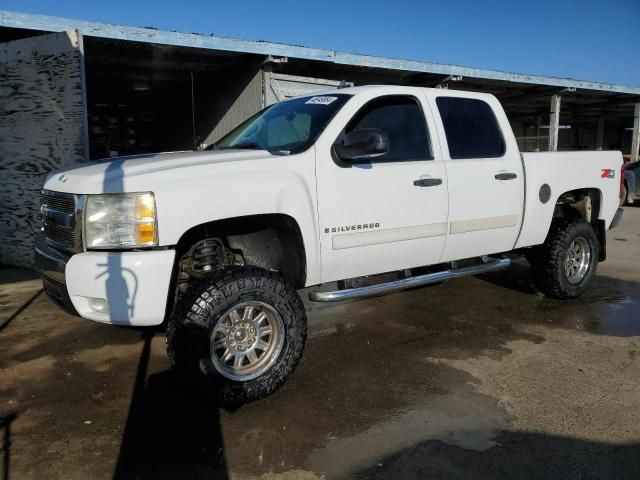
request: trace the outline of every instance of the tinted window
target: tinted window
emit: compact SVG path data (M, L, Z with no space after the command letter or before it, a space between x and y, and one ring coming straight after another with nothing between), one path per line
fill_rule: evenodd
M438 97L436 101L444 127L451 159L499 157L505 153L505 144L495 116L491 108L486 102L474 99L450 97Z
M343 133L348 133L354 130L364 128L375 128L383 130L389 136L389 152L383 156L377 157L372 161L399 161L432 159L430 144L425 118L421 108L413 97L389 96L373 100L364 106L351 120ZM337 143L341 143L343 138L339 138Z

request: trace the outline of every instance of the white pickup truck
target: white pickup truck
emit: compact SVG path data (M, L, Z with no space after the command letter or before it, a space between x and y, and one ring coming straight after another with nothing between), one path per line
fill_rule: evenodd
M221 402L239 403L263 397L282 385L301 359L306 338L306 313L297 289L339 281L309 294L312 301L336 301L388 292L505 267L511 262L504 252L525 254L540 292L555 298L573 298L584 292L593 279L598 262L604 260L606 232L619 222L622 155L618 152L521 153L500 102L489 94L398 86L365 86L338 89L276 103L251 117L206 151L145 155L108 160L50 175L43 186L43 229L36 243L36 264L49 295L83 317L100 322L139 326L167 324L167 351L174 367L197 372L213 384Z

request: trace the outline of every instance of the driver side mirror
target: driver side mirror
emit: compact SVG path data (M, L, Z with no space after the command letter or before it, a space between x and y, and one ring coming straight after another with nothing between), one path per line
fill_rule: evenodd
M342 160L348 161L357 160L365 160L383 155L389 152L390 144L388 135L383 130L375 128L364 128L354 130L345 135L343 144L335 144L334 149L337 156Z

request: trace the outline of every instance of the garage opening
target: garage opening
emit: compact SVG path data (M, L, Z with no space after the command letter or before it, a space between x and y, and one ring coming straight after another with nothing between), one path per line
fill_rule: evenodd
M253 55L215 52L192 48L176 47L85 37L85 63L89 149L90 159L168 151L194 150L200 145L214 142L236 124L262 108L261 58Z

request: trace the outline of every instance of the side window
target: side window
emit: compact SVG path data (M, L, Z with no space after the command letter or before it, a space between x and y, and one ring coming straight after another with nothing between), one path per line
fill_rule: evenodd
M388 96L375 99L366 104L351 120L343 133L348 133L354 130L364 128L375 128L383 130L389 136L389 153L371 160L377 162L385 162L419 160L429 160L433 159L428 131L424 114L419 104L413 97L403 96ZM341 143L343 135L338 138L337 143Z
M505 152L505 143L496 118L489 104L481 100L455 97L437 97L436 102L444 128L451 159L502 157Z

